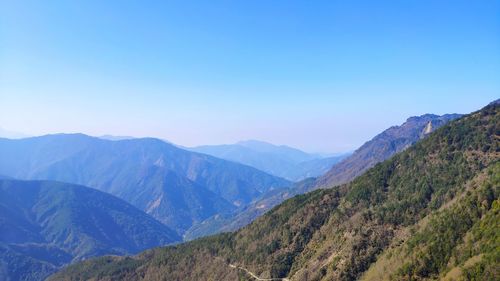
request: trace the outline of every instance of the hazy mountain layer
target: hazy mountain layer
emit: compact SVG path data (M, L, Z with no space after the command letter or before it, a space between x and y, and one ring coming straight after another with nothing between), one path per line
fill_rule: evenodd
M205 155L180 149L172 145L156 139L137 139L110 141L79 134L66 135L60 134L17 140L0 139L0 174L20 179L46 179L86 185L117 196L145 211L181 234L191 226L215 214L230 212L239 206L245 205L272 189L285 187L289 185L288 181L265 173L251 167Z
M252 140L250 141L245 141L227 145L211 145L189 148L190 150L211 155L220 158L248 165L271 174L294 181L302 180L308 177L315 177L325 173L336 163L348 156L347 154L330 157L321 157L320 155L307 153L284 145L279 146L264 142Z

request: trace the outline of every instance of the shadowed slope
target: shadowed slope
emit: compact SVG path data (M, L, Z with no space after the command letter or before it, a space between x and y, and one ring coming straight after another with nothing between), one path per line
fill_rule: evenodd
M88 257L109 254L131 254L149 248L179 241L180 237L172 230L131 205L111 195L87 187L50 181L34 181L0 180L0 258L5 270L0 279L5 280L9 278L16 280L27 279L38 280L58 267L70 262L81 260ZM34 278L28 278L32 273Z

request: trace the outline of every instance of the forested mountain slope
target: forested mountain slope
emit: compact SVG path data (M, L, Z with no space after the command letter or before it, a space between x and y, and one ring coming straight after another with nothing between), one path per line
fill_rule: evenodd
M126 202L111 195L87 187L51 181L34 181L0 180L0 280L41 280L61 266L71 262L82 260L89 257L110 254L132 254L152 247L165 245L181 240L179 236L172 230Z
M401 125L391 127L379 134L356 150L352 155L335 165L325 174L318 178L315 188L324 187L330 187L349 182L376 164L385 160L408 147L450 121L460 117L460 114L446 114L441 116L432 114L426 114L420 116L410 117Z
M157 248L129 258L105 257L87 261L69 267L53 276L51 280L85 280L91 278L100 280L255 280L242 267L260 277L286 278L290 280L354 280L359 278L389 280L432 280L442 278L473 280L495 280L499 273L498 263L499 255L498 219L500 158L500 116L498 104L491 104L483 109L454 121L437 130L428 137L386 161L382 162L348 184L300 195L286 201L238 232L216 235L173 247Z

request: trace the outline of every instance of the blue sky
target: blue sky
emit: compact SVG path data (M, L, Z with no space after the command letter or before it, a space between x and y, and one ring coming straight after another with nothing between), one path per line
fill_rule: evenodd
M184 145L230 143L245 139L257 139L294 146L310 151L336 152L354 149L387 127L402 123L407 117L427 113L466 113L478 109L500 95L500 1L457 1L0 1L0 127L35 135L60 132L81 132L93 135L105 134L160 137Z

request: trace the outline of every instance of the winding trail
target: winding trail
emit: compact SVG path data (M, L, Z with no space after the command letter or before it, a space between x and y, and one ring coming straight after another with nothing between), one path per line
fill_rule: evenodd
M261 281L290 281L290 279L286 278L261 278L257 276L257 275L250 271L245 268L231 264L228 265L232 268L233 268L245 271L245 272L256 280Z

